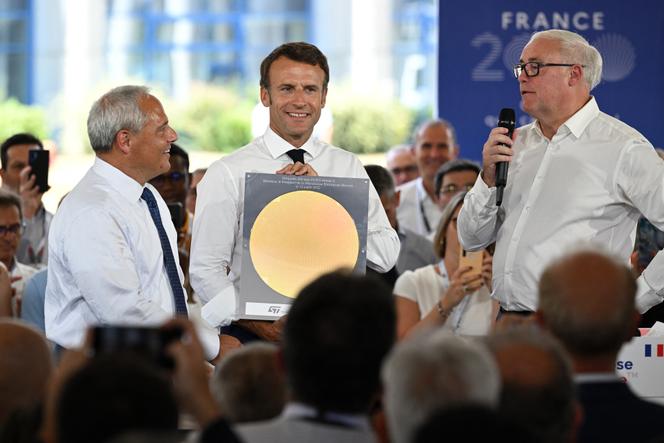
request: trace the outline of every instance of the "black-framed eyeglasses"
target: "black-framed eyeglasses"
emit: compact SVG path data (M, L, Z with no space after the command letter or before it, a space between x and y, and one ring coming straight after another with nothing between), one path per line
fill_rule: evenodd
M23 226L20 222L15 224L9 225L0 225L0 236L3 236L9 233L11 233L15 235L19 234L22 232Z
M538 75L541 67L571 67L577 65L584 67L586 65L576 64L551 63L535 62L526 62L524 63L516 64L513 68L513 72L516 78L518 78L523 70L525 72L527 77L534 77Z
M186 176L186 174L179 172L176 171L168 173L162 174L149 181L152 183L161 183L167 180L171 182L179 182L183 180Z

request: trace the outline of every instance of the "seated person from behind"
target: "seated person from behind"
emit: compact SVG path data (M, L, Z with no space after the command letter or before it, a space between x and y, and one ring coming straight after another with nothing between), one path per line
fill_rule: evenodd
M412 271L408 271L399 277L393 291L396 298L398 338L403 338L414 330L429 326L440 326L460 335L483 335L487 333L497 314L497 304L490 298L491 286L491 255L485 250L481 274L473 274L470 267L459 267L459 260L461 249L458 239L456 221L465 196L464 191L452 198L443 213L434 238L434 251L441 260L437 265L431 265Z

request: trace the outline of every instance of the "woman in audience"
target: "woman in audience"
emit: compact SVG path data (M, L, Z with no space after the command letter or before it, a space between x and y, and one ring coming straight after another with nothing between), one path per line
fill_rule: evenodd
M485 335L495 320L497 312L497 304L490 298L492 274L492 258L488 251L484 251L481 273L476 272L469 266L459 267L461 248L458 240L456 223L466 192L455 195L445 208L434 238L434 251L440 259L439 263L403 273L396 282L394 289L397 311L399 340L413 331L424 327L441 326L458 335Z

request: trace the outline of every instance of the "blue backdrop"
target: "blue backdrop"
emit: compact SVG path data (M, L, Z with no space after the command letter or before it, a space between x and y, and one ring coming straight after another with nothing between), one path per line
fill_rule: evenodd
M518 84L512 73L512 66L518 62L522 50L533 32L553 28L566 29L581 34L601 52L604 62L602 82L592 92L603 111L624 121L637 129L656 146L664 147L664 3L657 0L548 1L538 2L523 0L498 1L486 0L440 0L438 80L438 115L451 121L456 128L463 157L480 160L482 147L490 129L494 127L501 107L516 108L518 126L532 121L521 109Z

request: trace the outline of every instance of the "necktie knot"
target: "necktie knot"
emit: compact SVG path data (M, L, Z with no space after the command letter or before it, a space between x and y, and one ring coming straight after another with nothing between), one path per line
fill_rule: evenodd
M151 191L147 188L144 188L141 197L148 205L151 208L155 208L157 207L157 203L155 198Z
M304 164L304 156L305 150L300 148L301 149L293 149L286 152L286 153L293 161L293 163L299 162Z

